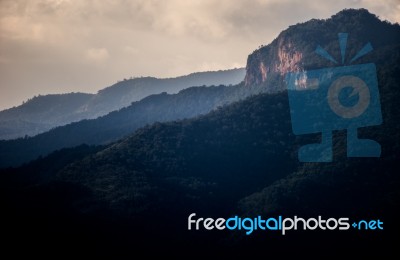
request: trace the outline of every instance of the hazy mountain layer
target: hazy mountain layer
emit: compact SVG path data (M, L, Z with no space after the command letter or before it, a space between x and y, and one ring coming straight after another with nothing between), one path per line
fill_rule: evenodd
M229 85L239 84L244 78L245 69L232 69L232 70L209 72L201 72L179 77L173 78L160 79L152 77L145 77L129 79L125 79L111 86L101 90L96 94L71 93L69 94L47 95L34 97L18 107L14 107L0 112L0 140L14 139L19 137L32 136L49 130L55 127L64 125L84 119L93 119L107 114L112 111L128 106L133 102L138 101L150 95L157 94L164 92L171 93L177 93L181 90L194 86Z
M400 95L400 44L388 44L376 48L373 53L363 58L364 62L376 63L383 120L383 125L359 129L359 137L375 139L382 147L381 158L347 158L346 153L346 131L334 131L334 159L332 163L299 163L297 156L299 146L321 140L319 134L293 136L287 92L259 94L195 118L149 125L138 130L126 137L104 147L81 146L62 150L19 168L1 170L1 196L4 222L8 224L3 231L10 241L18 241L22 244L46 245L59 250L70 250L78 248L91 253L117 255L124 252L134 256L139 252L169 254L173 252L181 253L183 248L200 256L230 256L280 253L296 255L318 253L318 257L353 252L358 256L396 252L396 236L400 230L398 222L400 201L400 160L400 109L398 102ZM241 217L305 217L348 217L354 220L381 219L385 224L384 230L359 231L301 230L282 236L279 232L260 230L246 236L243 231L187 230L188 215L195 212L198 217L228 218L237 215ZM257 88L240 86L231 87L193 88L185 90L176 95L158 95L147 98L148 103L138 103L146 111L164 111L167 107L185 109L203 104L212 97L236 95L243 97L240 91L246 90L247 94ZM375 32L370 30L368 21L376 21L376 17L363 11L348 10L339 13L342 23L337 20L331 26L346 30L358 23L364 34L373 36ZM131 119L128 114L138 108L131 106L108 118L107 124L88 127L93 137L92 129L102 129L107 125L117 125L113 118ZM298 27L299 35L305 35L332 21L313 20ZM315 55L315 61L325 67L332 66ZM381 23L397 33L400 26ZM21 143L20 152L33 144ZM186 94L198 98L199 103L193 103L195 99L187 98ZM155 104L165 104L155 110ZM190 103L179 102L180 97Z

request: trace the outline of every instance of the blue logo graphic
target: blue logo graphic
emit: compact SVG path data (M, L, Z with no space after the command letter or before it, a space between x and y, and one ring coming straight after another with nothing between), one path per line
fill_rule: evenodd
M294 72L286 74L286 80L288 92L293 133L297 135L316 133L322 133L321 143L311 144L300 147L298 154L299 162L331 162L333 157L332 146L332 130L347 129L347 157L380 157L381 151L380 144L371 139L358 139L357 128L380 125L382 121L381 109L375 64L344 65L345 61L345 53L348 33L339 33L339 44L341 52L341 60L342 66L299 72ZM349 62L349 64L372 50L371 44L367 43ZM322 48L318 46L315 52L333 63L339 63Z

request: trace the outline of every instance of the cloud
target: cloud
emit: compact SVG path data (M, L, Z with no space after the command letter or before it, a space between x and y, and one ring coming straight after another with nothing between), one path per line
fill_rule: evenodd
M29 40L38 41L43 40L44 36L43 29L43 25L40 23L30 23L29 20L23 17L15 16L10 15L10 16L1 17L0 19L1 37L13 39L18 40Z
M105 48L91 48L87 50L86 49L85 55L87 59L88 60L95 63L100 64L102 64L106 62L110 55L109 54L108 50Z
M139 49L136 48L131 46L125 46L124 49L125 52L132 55L136 55L140 52Z
M400 5L398 0L341 0L318 2L314 0L195 0L191 1L181 0L160 1L156 0L106 0L102 1L90 0L75 1L71 0L0 0L0 109L18 104L35 94L78 91L87 92L95 92L125 77L147 75L162 77L178 76L199 70L222 69L245 65L247 55L262 44L268 44L283 30L292 24L306 21L312 18L327 18L345 8L366 8L382 18L394 22L400 22Z

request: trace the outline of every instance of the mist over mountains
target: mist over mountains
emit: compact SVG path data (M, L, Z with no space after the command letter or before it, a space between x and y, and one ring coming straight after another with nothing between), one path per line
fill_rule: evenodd
M72 245L80 249L115 256L123 252L134 256L138 252L156 253L154 247L163 252L179 252L182 247L202 255L219 253L223 256L232 255L265 253L266 246L280 252L298 254L311 246L333 255L332 244L340 255L345 249L358 255L395 251L394 238L400 228L397 223L400 200L399 156L400 148L400 109L398 102L400 95L400 25L381 21L365 9L355 10L344 10L326 20L313 20L289 27L272 42L249 55L244 83L232 86L195 87L185 89L176 94L163 93L149 96L124 108L97 119L83 121L57 128L32 138L0 142L0 166L27 164L20 167L0 170L0 198L4 209L3 222L10 223L4 231L11 241L18 239L19 234L27 234L27 240L34 246L45 243L59 250L64 250ZM333 131L334 160L330 163L303 163L298 161L297 152L301 145L320 141L321 134L298 136L292 134L288 97L283 79L286 72L332 67L330 63L314 53L316 46L321 45L335 58L341 57L336 35L341 31L349 34L348 57L352 57L366 42L370 42L375 50L355 63L376 63L382 111L383 125L359 129L359 137L375 139L383 148L381 158L347 158L346 153L346 130ZM187 216L195 211L199 217L262 216L346 216L353 219L382 219L385 223L385 230L376 232L340 231L301 231L285 236L260 230L249 236L240 231L187 231ZM38 232L45 235L40 239L33 239Z
M17 166L59 149L77 146L82 144L97 145L108 144L130 134L139 128L158 122L164 122L195 117L209 112L220 107L240 100L255 94L267 91L265 88L244 88L242 84L232 86L227 86L193 87L183 90L176 94L170 94L164 93L152 95L141 100L133 103L129 106L95 119L88 119L55 128L47 132L31 137L21 138L13 140L0 140L0 167L4 167Z
M75 93L64 94L40 95L25 102L20 106L0 111L0 140L15 139L19 137L33 136L51 129L55 127L64 125L86 119L93 119L128 106L132 103L154 94L159 94L163 92L171 94L177 93L183 89L195 86L227 85L234 85L243 81L245 73L244 69L240 68L225 71L205 72L193 73L189 75L173 78L160 79L152 77L144 77L125 79L109 87L100 90L97 94Z

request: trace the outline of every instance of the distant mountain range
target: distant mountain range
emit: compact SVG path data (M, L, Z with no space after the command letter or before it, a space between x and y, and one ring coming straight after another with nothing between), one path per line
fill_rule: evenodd
M29 100L20 106L11 108L0 112L0 140L14 139L20 137L29 136L33 136L59 126L85 119L91 119L108 114L108 113L128 106L133 102L138 101L150 95L157 94L164 92L172 94L189 87L198 86L227 85L235 85L243 81L246 71L242 68L228 70L222 71L199 72L180 77L160 79L152 77L144 77L129 79L125 79L111 86L101 90L96 94L73 93L67 94L45 95L40 95Z
M134 102L129 106L95 119L88 119L55 128L47 132L31 137L21 138L13 140L0 140L0 168L4 167L17 166L59 149L63 148L76 146L82 144L108 144L130 134L139 128L157 122L164 122L195 117L209 112L219 107L245 98L250 95L259 93L265 89L257 88L244 88L242 84L234 86L228 86L194 87L183 90L176 94L171 94L163 93L149 96L140 101Z
M0 162L3 167L12 164L17 165L58 148L81 144L104 144L100 146L82 145L67 149L62 149L17 168L0 170L0 201L5 213L3 223L18 223L4 227L3 232L11 239L18 240L21 234L27 234L29 243L70 249L71 244L88 250L107 251L112 255L124 250L132 254L152 252L155 248L164 252L187 250L207 255L219 253L223 256L265 252L266 245L277 252L285 252L293 249L293 254L316 248L331 255L333 246L338 250L345 248L359 255L395 251L395 238L400 230L398 222L400 202L400 107L398 103L400 96L400 25L381 21L374 15L362 9L341 11L328 20L313 20L293 26L281 33L273 43L255 51L248 59L246 81L238 85L188 88L172 95L164 93L150 96L125 108L94 120L87 120L61 127L32 138L0 142ZM358 48L370 40L375 50L356 62L376 63L382 109L383 125L359 129L360 136L375 138L382 146L382 158L346 158L346 131L334 131L334 161L330 163L302 163L298 161L297 152L300 145L320 141L320 133L294 137L292 133L288 98L280 71L288 61L295 61L286 70L296 70L332 67L330 63L313 53L317 43L327 48L333 57L341 57L336 37L338 32L346 32L355 37L348 43L350 57ZM194 212L200 217L229 217L234 216L254 218L258 216L340 217L345 216L355 220L379 218L385 222L385 231L365 231L299 230L285 237L273 231L258 230L248 237L242 230L235 232L210 230L196 231L187 229L187 217ZM34 239L39 232L44 235L42 239ZM279 48L274 48L278 42L286 42ZM292 53L298 53L299 60L293 59Z
M0 142L0 167L17 166L58 149L84 144L106 144L123 137L139 128L149 124L193 117L207 113L218 107L240 100L255 94L265 92L272 93L284 90L284 76L287 71L298 71L311 68L320 68L326 66L326 61L313 53L317 45L323 45L335 57L340 57L337 34L344 31L349 34L347 56L352 57L366 42L370 42L375 49L372 55L360 58L354 64L366 62L372 58L378 65L386 62L380 53L400 43L399 26L381 21L366 10L345 10L324 21L314 20L293 26L284 31L270 44L260 48L248 56L244 84L228 87L220 86L209 89L205 87L187 89L176 94L161 94L150 96L123 109L93 120L86 120L57 128L34 137ZM123 81L101 91L95 97L82 94L74 94L64 95L76 105L64 104L69 102L54 102L57 96L41 98L52 100L52 104L59 109L38 109L30 108L31 104L42 108L43 103L33 99L14 111L27 107L38 117L30 123L21 123L21 115L8 118L33 129L32 122L40 122L45 117L51 119L52 115L68 119L89 118L106 113L107 109L111 110L131 104L129 100L152 93L148 89L155 92L167 89L174 92L190 84L204 82L209 83L217 81L239 81L244 72L241 68L235 70L192 74L184 77L169 79L142 78ZM58 113L64 109L70 112Z

